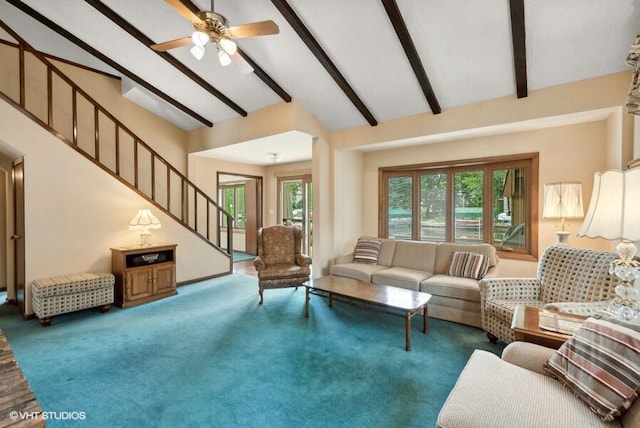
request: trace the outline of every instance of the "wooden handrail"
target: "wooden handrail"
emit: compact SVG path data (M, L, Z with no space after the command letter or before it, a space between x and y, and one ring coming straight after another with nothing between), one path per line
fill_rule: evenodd
M227 232L226 249L221 248L221 217L227 216L227 224L231 224L232 215L219 206L217 202L192 182L99 103L48 60L44 55L33 48L0 19L0 26L17 41L19 73L19 99L15 100L8 94L0 91L1 97L21 110L31 118L67 144L150 202L159 209L220 251L231 258L232 252L232 234ZM28 52L46 67L46 121L39 117L38 110L27 104L28 91L27 64L26 52ZM70 89L70 110L67 114L71 122L71 136L64 135L64 130L57 130L55 121L58 114L64 116L65 111L60 108L61 99L54 96L54 77ZM123 137L130 139L132 146L133 180L127 179L124 166L127 159L123 145ZM82 147L82 129L93 127L93 132L91 145L93 153ZM108 161L109 139L112 135L114 167L109 166ZM85 124L81 113L93 111L93 120ZM175 202L171 195L173 190L180 190L180 200ZM166 180L155 177L162 168L166 169ZM79 102L87 103L92 107L83 110L78 107ZM181 183L178 189L171 185L172 180L177 180ZM215 236L211 235L211 221L215 221ZM109 125L113 127L113 134L104 131ZM199 220L200 215L207 223L203 228ZM143 184L148 182L149 189L145 189ZM146 162L144 168L140 168L141 162ZM3 44L14 46L12 42ZM171 204L179 202L179 206ZM214 214L212 218L211 207Z

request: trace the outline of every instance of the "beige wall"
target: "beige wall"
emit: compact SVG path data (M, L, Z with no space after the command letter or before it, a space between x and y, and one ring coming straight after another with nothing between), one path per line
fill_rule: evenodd
M305 132L315 137L312 163L314 191L314 275L326 272L332 258L352 249L357 237L364 234L376 235L378 216L378 167L536 151L540 152L540 185L550 181L582 180L586 211L595 171L621 167L633 156L634 120L621 108L630 80L630 73L624 72L612 75L530 92L527 98L506 97L448 109L438 116L428 113L382 123L375 127L366 126L329 133L297 103L281 104L267 108L246 118L232 120L211 129L203 129L189 135L189 152L226 145L293 130ZM502 275L535 275L536 262L504 260L501 267ZM539 252L555 241L556 223L540 220ZM572 245L594 248L611 248L609 241L571 238ZM570 223L570 231L575 232L580 224Z
M110 247L135 244L140 240L138 234L128 230L127 224L140 208L149 207L149 203L40 127L35 125L25 116L5 102L0 100L0 146L8 146L21 152L25 159L25 208L26 284L37 278L78 272L111 270ZM152 212L161 220L162 228L153 233L154 241L177 243L177 281L182 282L217 274L229 270L229 259L152 206ZM30 291L27 286L26 303L30 309Z
M542 219L542 187L544 183L562 181L582 181L585 201L589 200L593 179L593 171L606 169L607 131L606 121L602 121L509 134L392 150L379 151L364 154L364 199L369 206L378 207L378 168L396 165L437 162L458 159L494 156L533 152L539 153L539 184L540 188L539 203L539 246L540 251L557 241L555 233L559 225L556 221ZM534 275L537 262L526 262L501 259L500 275L514 275L523 272ZM571 245L588 248L609 248L607 243L600 240L592 240L574 236L582 221L567 221L568 229L572 234L570 241ZM376 210L364 210L363 221L363 234L376 236L378 228L378 214Z

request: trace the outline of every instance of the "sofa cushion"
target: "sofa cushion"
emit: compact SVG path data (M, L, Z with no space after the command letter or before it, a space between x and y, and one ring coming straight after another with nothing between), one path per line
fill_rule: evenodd
M433 273L434 271L434 266L436 250L438 245L436 243L415 241L403 241L401 240L396 242L395 250L391 267L397 267L411 269ZM426 275L423 279L427 277Z
M486 351L475 350L463 370L438 415L437 426L442 428L465 427L504 427L533 428L545 427L582 428L608 427L619 426L601 420L567 389L554 379L507 362Z
M353 261L356 263L377 264L378 260L379 253L381 248L381 240L376 239L359 238L357 242L354 251Z
M471 252L454 252L451 259L451 262L448 269L448 275L458 277L476 279L482 279L488 270L488 260L484 255Z
M445 242L438 243L436 254L434 272L438 274L447 274L452 256L455 252L471 252L484 255L487 259L488 266L491 267L496 266L498 261L495 247L489 244L461 244Z
M439 275L437 274L422 281L420 287L420 291L426 292L436 296L441 296L472 301L480 302L480 294L478 284L476 280L468 278L453 277L448 275Z
M359 263L344 263L346 264L333 265L331 268L331 274L337 276L347 277L364 281L370 282L373 281L371 277L373 273L385 269L387 267L378 265Z
M420 283L425 279L432 275L432 273L418 270L399 267L392 267L378 271L372 274L371 281L376 284L394 286L419 291L420 289Z
M587 319L577 331L549 359L545 367L555 377L567 387L605 421L610 421L620 416L640 394L640 325L626 322L609 315L596 315Z

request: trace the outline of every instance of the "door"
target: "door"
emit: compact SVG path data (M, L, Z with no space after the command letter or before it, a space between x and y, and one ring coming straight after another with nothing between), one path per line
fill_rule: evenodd
M26 317L25 293L25 220L24 216L25 212L24 189L24 158L19 158L13 162L13 180L14 202L14 232L11 238L14 244L14 262L15 294L16 302L22 314Z
M279 218L282 218L283 224L291 224L301 229L303 239L302 252L312 257L313 237L313 200L312 179L311 175L306 175L302 176L278 179L280 183L279 190Z
M245 200L244 205L245 213L245 252L252 255L257 255L257 231L262 225L258 223L260 218L258 210L259 202L258 179L252 179L245 182L245 189L244 196Z

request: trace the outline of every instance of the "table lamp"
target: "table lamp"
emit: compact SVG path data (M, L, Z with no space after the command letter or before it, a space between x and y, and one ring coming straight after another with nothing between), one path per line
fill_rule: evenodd
M616 275L620 280L620 284L615 287L616 296L610 301L609 310L621 319L631 320L637 318L640 311L640 291L632 285L640 275L640 263L635 257L637 249L633 242L640 240L640 167L623 170L609 170L602 173L596 172L590 204L584 221L577 235L593 238L603 238L609 240L620 240L616 247L619 258L611 262L610 273Z
M561 230L556 232L559 245L568 245L568 240L569 232L565 230L565 220L583 218L584 215L582 197L582 186L580 182L560 182L556 183L549 183L544 185L543 219L561 219Z
M129 230L140 230L140 245L147 246L151 244L151 234L150 229L157 229L161 228L161 222L153 215L149 209L141 209L129 223L128 226Z

